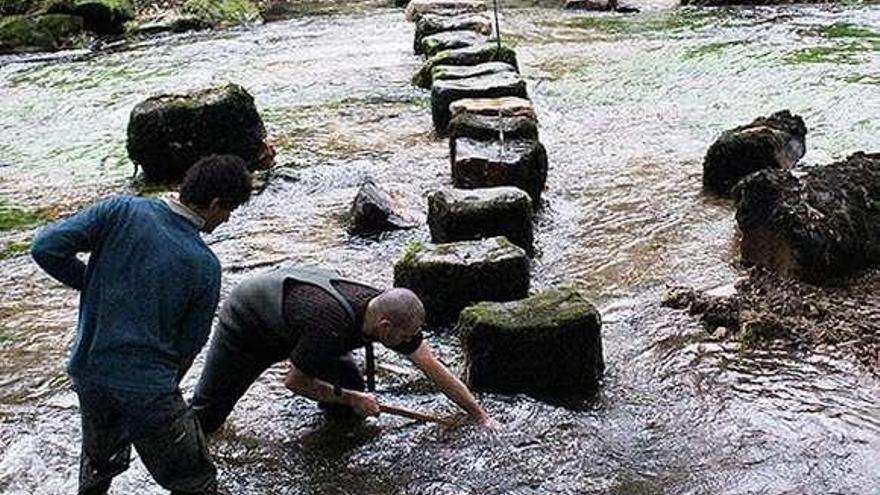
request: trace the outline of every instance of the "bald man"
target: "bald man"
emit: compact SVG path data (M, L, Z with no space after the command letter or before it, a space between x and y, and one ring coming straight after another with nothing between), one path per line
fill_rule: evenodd
M361 416L378 416L379 404L373 393L372 342L377 342L407 357L446 395L468 413L475 423L494 430L499 426L482 408L468 389L433 353L421 335L425 314L423 304L412 291L398 288L381 291L370 286L341 278L336 273L316 268L295 267L278 269L248 279L235 288L223 304L203 371L195 391L192 405L206 434L214 432L223 424L237 402L257 378L271 365L289 359L290 367L284 381L286 387L295 393L316 400L332 415L344 415L353 411ZM365 347L367 358L367 384L350 353L360 347Z

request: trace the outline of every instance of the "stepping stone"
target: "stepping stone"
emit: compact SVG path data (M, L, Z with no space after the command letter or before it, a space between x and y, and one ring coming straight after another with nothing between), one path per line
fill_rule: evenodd
M445 243L466 240L475 240L488 237L503 236L526 251L530 255L534 255L531 199L525 192L515 187L495 187L469 190L451 189L434 192L429 197L428 223L434 243Z
M483 12L487 8L486 3L481 0L411 0L408 4L405 10L405 19L409 22L417 22L421 16L429 14L437 14L454 15L468 13Z
M181 179L192 165L201 158L213 154L234 154L242 158L252 170L261 167L260 161L265 150L266 130L251 95L241 86L231 84L185 95L164 95L149 98L135 106L131 113L127 131L127 149L131 160L143 169L144 179L148 182L171 182Z
M428 36L422 39L416 54L423 54L429 57L433 56L441 51L468 47L488 43L488 37L484 35L469 31L451 31L443 32Z
M459 138L454 140L451 158L453 183L455 187L469 189L502 186L515 186L528 193L535 209L540 208L540 196L546 182L548 164L545 147L537 140L480 141L469 138Z
M367 235L390 230L407 229L417 227L419 223L416 212L407 208L407 202L401 193L394 191L390 192L380 187L371 179L366 179L361 186L358 191L349 212L349 233L356 235Z
M538 139L537 121L530 101L521 98L507 97L505 98L470 99L458 100L450 105L450 112L452 116L448 128L450 139L450 150L454 149L454 139L462 137L467 137L483 141L509 139ZM460 102L468 102L464 105L459 105Z
M442 244L412 243L394 267L394 286L410 288L421 298L426 310L428 323L435 324L454 322L462 308L479 301L508 301L526 297L529 285L529 264L526 252L503 237L493 237L486 239Z
M563 8L567 10L602 11L611 11L617 9L617 0L567 0Z
M503 45L499 48L494 42L465 48L443 51L427 60L413 78L413 85L424 88L430 88L433 82L433 68L440 65L463 66L472 66L489 62L504 62L518 69L516 54L512 49Z
M432 81L465 79L487 75L503 73L511 73L516 74L517 70L512 65L502 62L489 62L470 66L439 65L434 67L432 71Z
M761 117L749 124L725 131L708 149L703 165L703 185L706 190L723 196L730 195L733 187L743 178L754 172L765 169L789 169L806 153L805 138L807 129L802 118L785 110L766 117Z
M465 356L465 381L473 390L509 393L528 393L537 395L576 394L594 391L598 386L604 371L600 315L593 305L572 288L559 288L545 291L519 301L496 303L483 302L466 308L461 312L456 329L460 336Z
M433 123L436 130L442 133L446 131L451 117L450 110L450 104L457 100L468 98L481 98L514 97L527 98L528 94L525 80L515 73L506 72L463 79L449 80L438 80L433 84L431 102Z
M418 53L421 42L426 37L439 33L449 31L460 31L465 30L488 36L492 34L493 30L493 25L491 20L488 16L481 14L466 14L454 16L427 14L422 16L416 23L414 39L414 51Z

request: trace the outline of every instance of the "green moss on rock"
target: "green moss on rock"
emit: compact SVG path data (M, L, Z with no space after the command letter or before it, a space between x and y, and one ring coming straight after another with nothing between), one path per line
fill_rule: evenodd
M259 22L261 21L260 12L256 5L249 0L187 0L182 8L185 13L192 14L212 24L233 24Z
M518 69L517 59L515 51L509 47L503 45L499 48L494 42L465 48L443 51L428 59L413 78L413 85L424 88L430 88L433 81L433 68L439 65L462 66L471 66L491 62L504 62Z
M61 14L48 14L36 16L12 16L0 19L0 53L34 50L56 50L73 44L73 38L83 30L83 22L80 17Z

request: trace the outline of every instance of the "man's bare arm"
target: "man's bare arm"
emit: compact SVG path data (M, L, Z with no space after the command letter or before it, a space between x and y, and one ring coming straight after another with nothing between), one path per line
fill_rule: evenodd
M352 407L359 414L363 416L378 416L380 411L378 402L373 394L346 389L341 389L341 393L337 395L332 384L304 373L291 364L290 368L284 380L285 386L290 390L298 394L320 402L334 403Z
M449 398L467 412L478 424L489 429L498 429L500 426L480 405L465 384L446 367L433 353L424 340L417 349L407 357Z

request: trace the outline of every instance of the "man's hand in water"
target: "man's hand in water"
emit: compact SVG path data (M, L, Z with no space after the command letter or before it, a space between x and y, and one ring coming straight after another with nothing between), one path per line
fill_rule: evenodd
M476 422L480 427L490 431L499 431L502 425L493 418L487 414L483 414L485 415L475 419Z
M347 390L345 394L347 404L354 409L360 415L365 417L372 416L378 416L380 412L379 404L376 398L373 394L369 393Z

